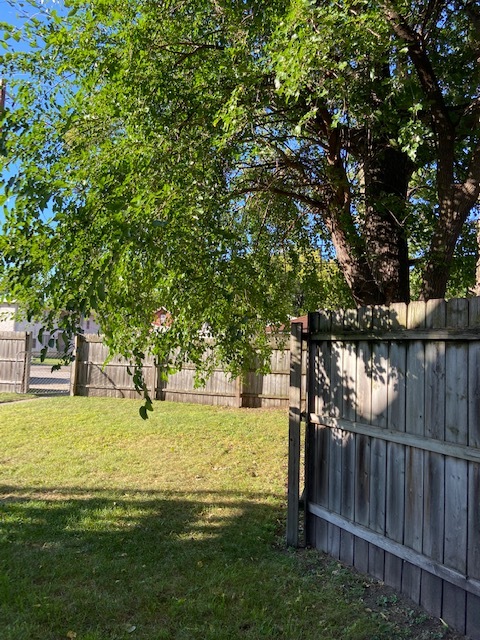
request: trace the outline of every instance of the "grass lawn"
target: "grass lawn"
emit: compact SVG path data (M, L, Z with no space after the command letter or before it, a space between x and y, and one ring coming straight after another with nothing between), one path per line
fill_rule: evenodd
M392 640L396 638L459 638L375 585L313 551L286 551L283 543L285 504L287 436L285 411L237 410L157 402L152 418L144 423L139 417L136 401L64 397L0 406L0 637L4 640L107 640L133 638L144 640L222 640L249 639L302 640Z
M38 365L39 364L48 365L53 366L58 364L62 364L62 360L61 358L53 357L45 357L43 361L42 362L41 357L37 356L33 357L32 358L32 364Z
M35 394L22 394L12 393L0 393L0 404L10 402L17 402L21 400L31 399L35 398Z

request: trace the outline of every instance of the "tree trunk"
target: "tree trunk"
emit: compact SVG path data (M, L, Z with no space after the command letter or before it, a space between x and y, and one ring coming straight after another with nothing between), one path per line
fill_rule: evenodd
M369 264L364 255L364 251L359 251L340 225L334 223L330 230L333 244L335 248L337 259L356 304L359 306L366 305L374 305L385 304L387 301L384 295L378 286L372 274Z
M456 244L469 213L479 197L480 187L480 181L476 179L470 189L468 181L462 185L452 185L450 191L449 198L444 198L443 205L440 210L438 223L433 235L429 253L429 257L423 275L423 284L421 294L421 300L444 298L446 291L452 261ZM480 152L479 150L477 162L480 162Z
M410 298L408 244L404 228L405 209L408 185L411 174L411 163L405 154L388 146L382 148L378 145L371 150L370 156L365 164L365 196L366 206L364 228L366 243L366 256L373 276L384 298L386 303L399 302L409 302Z
M329 167L328 172L330 189L329 194L326 198L326 207L324 211L319 211L329 230L339 264L355 301L358 306L384 304L386 300L384 294L378 286L366 256L365 240L360 233L352 215L351 195L349 182L340 150L338 130L333 129L329 138L329 151L327 157Z
M475 286L473 289L474 296L480 296L480 218L476 223L476 228L477 232L476 236L477 242L477 259L476 263Z
M339 155L331 155L332 194L328 206L329 214L324 216L334 245L338 261L357 305L374 305L410 301L408 245L403 225L408 184L412 169L407 155L390 147L379 145L364 163L365 187L365 218L360 230L352 217L349 194L345 186L348 182Z

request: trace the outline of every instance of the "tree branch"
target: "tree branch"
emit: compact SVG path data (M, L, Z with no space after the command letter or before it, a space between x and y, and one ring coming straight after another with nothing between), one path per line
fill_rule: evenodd
M457 193L459 214L462 218L466 219L471 209L479 199L480 193L480 144L479 142L473 153L470 163L469 172L467 178L463 184L457 186Z
M450 209L452 194L452 185L454 181L455 135L455 127L451 119L449 110L445 102L435 71L419 36L410 26L402 15L398 13L389 0L383 0L382 5L385 16L391 25L395 34L406 43L409 55L417 73L422 90L429 105L438 144L438 192L440 201L446 208Z

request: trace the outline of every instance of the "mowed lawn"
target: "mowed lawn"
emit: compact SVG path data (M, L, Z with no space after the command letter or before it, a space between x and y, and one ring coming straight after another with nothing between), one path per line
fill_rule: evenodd
M287 551L283 545L287 456L287 417L285 411L237 410L157 402L148 422L139 419L137 401L66 397L0 404L0 635L3 640L104 640L134 638L143 640L194 639L378 640L409 637L440 637L444 634L419 636L414 623L397 627L385 615L371 610L364 601L365 581L313 551Z

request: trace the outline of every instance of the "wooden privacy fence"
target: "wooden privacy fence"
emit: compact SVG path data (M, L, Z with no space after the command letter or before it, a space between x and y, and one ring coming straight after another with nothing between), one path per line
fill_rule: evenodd
M101 336L90 334L85 335L77 335L75 339L75 359L72 365L70 384L70 395L130 398L139 397L135 389L132 376L128 373L129 363L119 357L109 358L109 350L104 344ZM145 382L151 396L155 397L157 380L155 363L151 356L144 359L143 373Z
M178 372L169 376L167 380L163 380L152 358L145 359L144 373L147 386L153 398L161 400L239 407L288 407L289 401L290 367L290 358L289 349L279 341L272 339L272 352L270 360L270 373L263 375L250 371L241 379L233 379L221 368L215 370L204 386L196 388L195 383L195 367L187 364ZM72 373L71 394L89 396L137 397L132 378L127 371L128 363L118 357L108 361L108 349L103 343L102 338L96 335L83 335L77 337L76 348L76 357Z
M480 640L480 298L474 298L369 308L337 313L310 314L308 335L304 335L308 351L305 472L305 542L386 582L462 633ZM298 544L298 464L300 433L300 383L298 362L302 352L301 329L294 324L292 332L292 351L296 350L296 364L292 362L290 426L289 503L287 537L290 544Z
M32 335L28 332L0 332L0 392L6 392L27 393L29 384L32 343Z

